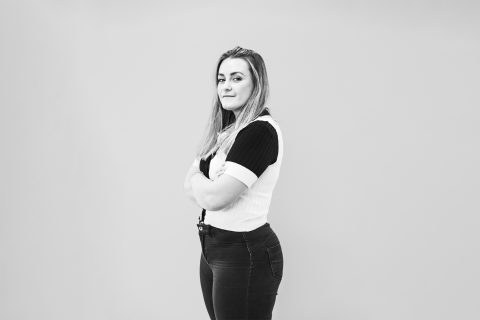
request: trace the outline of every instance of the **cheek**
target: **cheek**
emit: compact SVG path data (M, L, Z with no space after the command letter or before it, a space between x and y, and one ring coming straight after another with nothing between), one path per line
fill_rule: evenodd
M252 94L253 90L253 85L251 84L247 84L242 87L242 96L245 98L247 98Z

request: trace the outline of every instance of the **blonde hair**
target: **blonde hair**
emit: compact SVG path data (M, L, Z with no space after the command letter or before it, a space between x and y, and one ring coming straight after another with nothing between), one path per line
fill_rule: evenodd
M240 58L245 60L249 66L249 70L252 75L253 83L254 87L251 95L247 100L244 106L241 107L241 111L236 120L233 111L223 109L216 90L212 111L208 121L204 136L197 153L197 157L204 159L218 150L223 150L226 155L234 143L237 133L246 126L265 110L270 111L265 105L269 95L269 84L265 64L263 58L255 51L236 46L236 47L222 54L217 64L215 76L215 86L218 85L217 77L221 63L228 58Z

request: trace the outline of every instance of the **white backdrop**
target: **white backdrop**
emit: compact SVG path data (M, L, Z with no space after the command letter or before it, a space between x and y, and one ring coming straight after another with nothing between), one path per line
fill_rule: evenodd
M476 1L403 1L388 5L383 1L236 1L177 1L0 1L0 319L39 320L207 319L199 282L198 267L201 250L195 225L201 210L185 197L182 184L209 114L214 92L214 67L221 53L238 45L258 51L266 61L271 84L270 108L281 126L285 142L284 161L268 218L283 245L285 266L273 319L383 320L480 319L479 232L480 157L479 142L480 7Z

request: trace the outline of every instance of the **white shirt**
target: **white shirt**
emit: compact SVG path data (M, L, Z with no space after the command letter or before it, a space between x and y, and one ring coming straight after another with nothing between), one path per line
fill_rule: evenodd
M209 176L213 176L218 169L225 163L226 167L224 174L230 175L243 182L249 188L241 194L237 200L221 210L215 211L206 210L204 223L223 229L233 231L251 231L266 223L273 192L279 176L283 155L283 139L279 124L269 115L263 115L254 120L239 132L232 147L227 155L220 151L210 160ZM276 150L275 157L271 158L271 150L267 156L265 149ZM267 158L277 160L272 163L262 163ZM269 135L269 139L262 138L271 131L273 127L274 133ZM270 138L276 136L275 146ZM241 134L244 129L251 134L246 134ZM252 128L262 128L261 131ZM230 157L232 161L225 161ZM262 120L262 123L255 123ZM261 136L258 135L263 132Z

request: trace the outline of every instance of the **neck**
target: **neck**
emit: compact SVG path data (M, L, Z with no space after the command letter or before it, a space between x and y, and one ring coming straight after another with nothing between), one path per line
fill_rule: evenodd
M233 111L233 112L235 116L235 120L237 120L240 113L240 111L234 110Z

